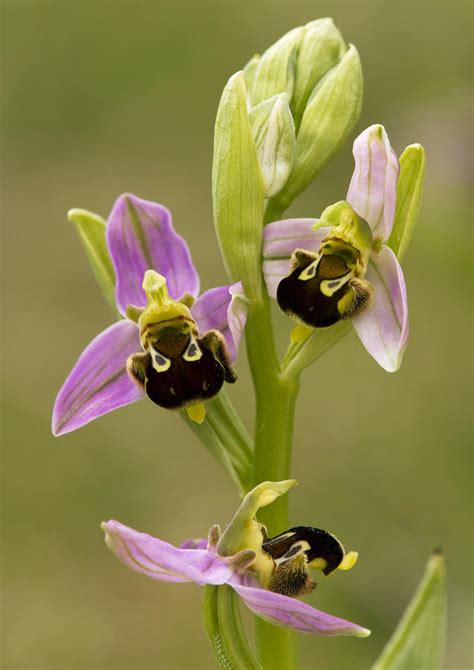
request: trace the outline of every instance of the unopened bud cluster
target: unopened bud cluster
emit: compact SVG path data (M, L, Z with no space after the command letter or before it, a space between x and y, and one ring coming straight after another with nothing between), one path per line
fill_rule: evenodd
M287 33L261 55L253 57L243 70L230 78L224 89L216 119L213 174L213 192L215 225L229 274L242 280L248 296L258 297L260 282L262 220L278 217L315 178L352 132L361 111L363 87L361 64L355 47L347 45L330 18L310 22Z
M260 56L255 56L244 69L248 105L260 163L267 186L266 197L273 197L278 194L285 207L313 180L351 132L360 114L363 90L361 64L355 47L346 45L341 34L330 18L313 21L286 34ZM262 152L262 136L265 137L265 148ZM260 119L255 125L254 118Z

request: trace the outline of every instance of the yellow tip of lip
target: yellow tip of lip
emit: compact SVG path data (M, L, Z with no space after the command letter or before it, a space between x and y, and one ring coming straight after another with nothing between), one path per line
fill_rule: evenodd
M206 415L206 411L204 403L200 403L185 408L187 414L190 420L199 424L201 424L204 422Z
M356 563L358 559L358 552L350 551L345 556L341 563L338 567L338 569L346 571L351 569Z
M297 324L292 330L290 335L290 339L293 344L296 344L303 341L309 337L314 331L314 329L304 324Z

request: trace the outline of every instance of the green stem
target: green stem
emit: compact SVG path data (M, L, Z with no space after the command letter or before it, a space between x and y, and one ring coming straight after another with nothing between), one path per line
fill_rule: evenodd
M274 354L273 336L268 340L271 323L269 300L266 300L264 304L253 310L253 314L249 315L247 329L248 339L247 344L249 359L255 385L256 403L256 420L253 475L253 484L256 485L265 480L276 481L287 479L291 477L291 461L293 422L295 403L299 385L296 379L283 377L280 372L280 366ZM281 496L271 505L262 509L258 517L267 527L270 535L285 531L288 526L288 496Z
M296 650L295 637L293 631L283 628L279 628L257 617L255 630L256 632L257 654L265 670L284 670L296 668Z
M204 589L203 613L205 627L213 649L214 654L220 666L226 670L262 670L262 667L255 658L246 638L241 619L237 594L229 585L216 586L207 584Z
M290 478L293 424L295 404L299 386L298 377L283 376L276 350L272 325L271 306L262 275L259 295L250 296L246 329L246 340L249 363L255 389L256 407L255 437L253 471L253 486L268 480L277 481ZM291 631L275 626L257 618L256 623L256 639L259 658L265 670L292 670L295 666L295 641ZM258 519L267 526L269 534L276 534L288 528L288 496L282 496L270 505L260 510ZM286 207L274 200L266 202L264 224L279 218Z
M291 473L291 454L294 410L299 385L297 380L282 377L275 347L272 326L270 301L266 296L257 301L250 301L246 330L248 356L256 394L256 422L253 479L254 486L265 480L277 481L288 479ZM258 654L263 666L267 670L290 670L295 667L294 639L290 631L257 619L256 634ZM259 514L259 518L267 527L270 534L276 534L288 528L288 496L281 496L271 505L262 509Z

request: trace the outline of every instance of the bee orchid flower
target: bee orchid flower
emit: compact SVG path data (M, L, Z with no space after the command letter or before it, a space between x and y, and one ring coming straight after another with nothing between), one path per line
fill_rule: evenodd
M281 308L299 321L302 326L299 330L302 338L314 331L308 329L329 327L342 319L351 319L356 332L367 350L385 370L392 372L399 368L408 337L408 311L405 281L397 256L388 244L394 221L399 164L397 157L390 145L385 129L380 125L373 125L361 133L354 143L355 168L345 200L326 208L319 219L291 219L273 222L266 226L264 234L264 272L269 293L272 297L276 297Z
M221 535L218 525L212 528L207 539L189 540L178 548L157 538L136 531L114 520L102 524L108 546L118 559L128 567L155 580L173 582L194 582L200 586L228 584L235 590L252 612L274 624L317 635L329 636L344 635L367 637L370 631L356 624L318 610L296 598L312 590L315 585L310 575L310 567L318 568L327 576L338 569L349 570L357 560L356 552L346 553L340 542L327 531L306 527L293 528L271 539L266 536L266 529L254 518L258 509L271 503L295 484L295 479L278 482L263 482L246 495L233 519Z
M225 381L232 383L237 379L232 368L246 320L246 302L239 284L211 289L199 296L199 277L186 242L173 228L171 213L162 205L141 199L131 194L123 194L115 202L106 226L106 240L115 275L115 296L117 309L122 318L95 337L82 353L58 394L53 411L53 434L60 435L75 430L106 413L139 400L146 395L159 406L172 409L184 407L192 419L200 423L205 417L204 401L217 394Z

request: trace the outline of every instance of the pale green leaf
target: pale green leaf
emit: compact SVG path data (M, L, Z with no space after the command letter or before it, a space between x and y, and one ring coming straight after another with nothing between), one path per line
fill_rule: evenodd
M419 585L392 636L371 670L440 670L443 661L445 642L446 610L445 581L445 566L443 556L436 551L429 560L425 572Z

